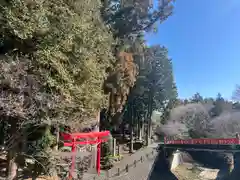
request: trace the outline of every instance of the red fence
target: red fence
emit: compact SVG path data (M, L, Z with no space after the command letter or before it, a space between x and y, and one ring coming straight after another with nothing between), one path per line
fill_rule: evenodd
M190 144L188 145L194 144L198 144L202 145L201 144L205 145L210 144L226 145L230 145L233 144L238 145L240 144L240 140L237 138L229 138L213 139L209 139L205 138L199 139L190 139L182 140L184 139L172 140L165 137L164 140L164 144Z

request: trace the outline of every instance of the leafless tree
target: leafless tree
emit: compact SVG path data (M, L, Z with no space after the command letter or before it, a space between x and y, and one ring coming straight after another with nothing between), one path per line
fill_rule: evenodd
M213 119L212 119L210 124L212 129L212 131L210 131L208 135L209 137L218 138L222 137L223 138L228 138L235 137L236 133L240 132L240 121L239 116L240 118L240 112L230 112L222 114L221 115Z
M235 101L240 101L240 85L236 85L235 89L233 93L232 99Z
M206 132L208 132L210 118L208 112L204 106L200 103L191 103L193 104L182 105L175 108L171 111L169 120L168 120L166 124L161 126L158 130L160 132L166 135L171 136L175 135L179 137L183 137L196 136L201 137L205 136Z
M188 134L188 130L186 126L182 123L176 122L174 122L171 121L166 124L158 127L156 131L157 131L158 134L161 134L173 137L180 138L181 138L181 139L189 136Z

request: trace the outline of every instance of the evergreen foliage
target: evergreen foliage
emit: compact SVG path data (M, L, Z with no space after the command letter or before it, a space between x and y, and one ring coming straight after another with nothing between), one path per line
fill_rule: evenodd
M102 90L102 84L106 76L105 69L111 66L115 60L112 54L112 45L114 45L114 41L111 34L102 21L99 9L101 5L99 1L87 0L83 2L63 0L57 1L51 0L47 1L39 0L13 0L11 1L1 1L0 8L1 21L0 19L1 45L1 83L3 98L1 98L1 114L20 117L24 119L35 119L51 121L63 121L70 124L73 122L87 121L90 117L95 117L96 110L106 103L106 99Z

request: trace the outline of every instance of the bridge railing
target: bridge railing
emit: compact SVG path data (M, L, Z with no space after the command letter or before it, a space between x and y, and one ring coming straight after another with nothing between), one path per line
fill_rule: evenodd
M174 139L174 137L164 137L164 143L165 145L172 144L176 144L174 145L180 144L178 145L187 144L191 145L195 144L206 145L208 144L211 145L240 145L240 139L236 137L237 138L215 138L217 139L211 138L207 138L189 139Z

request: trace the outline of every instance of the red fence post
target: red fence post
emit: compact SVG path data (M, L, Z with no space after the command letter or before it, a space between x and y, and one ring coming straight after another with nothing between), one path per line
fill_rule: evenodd
M97 137L97 141L98 139L97 144L97 163L96 161L97 165L97 170L99 176L100 173L100 166L101 152L101 141L99 137Z

